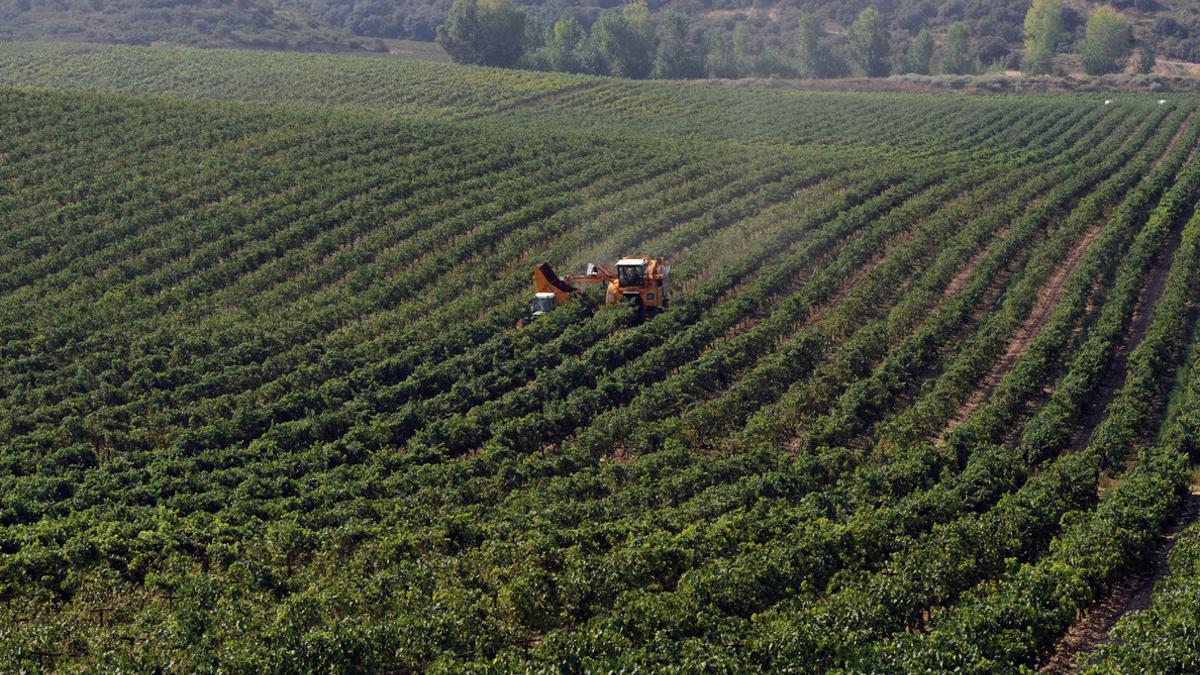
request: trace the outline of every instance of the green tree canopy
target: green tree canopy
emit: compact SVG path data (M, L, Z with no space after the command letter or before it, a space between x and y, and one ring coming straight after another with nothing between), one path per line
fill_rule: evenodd
M1110 7L1102 7L1091 16L1087 23L1085 40L1082 52L1082 66L1089 75L1099 75L1117 72L1123 69L1130 55L1132 39L1130 25Z
M926 75L930 74L930 67L935 45L931 32L926 28L919 31L914 38L907 51L902 62L902 71L906 73L913 73Z
M526 15L509 0L454 0L445 23L438 27L437 41L456 63L509 67L516 63L524 51Z
M868 77L880 77L888 75L890 70L887 60L890 48L890 36L881 14L876 9L869 7L861 12L850 28L849 33L851 54L854 61Z
M582 26L573 18L557 20L548 32L546 43L541 55L544 67L557 71L568 72L583 72L583 50L587 39L587 35Z
M797 36L796 52L802 76L810 78L821 77L821 47L820 43L821 27L818 19L812 13L802 13L799 18Z
M1137 67L1138 72L1142 74L1148 74L1152 73L1157 62L1158 49L1157 42L1154 38L1149 36L1142 41L1140 46Z
M654 77L664 79L677 79L694 77L699 74L699 66L688 41L690 22L688 16L673 10L669 10L660 17L657 33L658 45L654 65Z
M977 70L977 53L971 42L971 36L965 22L956 22L949 27L946 44L941 56L940 64L942 73L955 75L974 74Z
M739 22L735 27L732 37L733 45L733 55L736 60L741 61L748 59L751 55L750 50L750 35L748 26L743 22Z
M609 13L602 16L593 27L592 38L599 53L607 64L610 74L636 79L647 78L651 73L655 52L655 33L649 10L644 2L635 2L625 6L620 13Z
M704 67L706 76L717 78L734 78L738 76L737 64L731 49L721 34L715 31L707 34L706 39L705 60Z
M1025 53L1023 62L1026 72L1030 74L1049 74L1052 70L1054 53L1058 42L1062 38L1063 29L1062 6L1061 0L1034 0L1026 15L1024 24L1025 32Z

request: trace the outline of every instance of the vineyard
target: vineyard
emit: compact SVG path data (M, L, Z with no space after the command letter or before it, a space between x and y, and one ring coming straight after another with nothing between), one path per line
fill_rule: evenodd
M1200 664L1200 539L1192 464L1200 455L1200 101L1190 97L968 96L821 93L519 73L381 58L0 43L0 671L471 671L582 670L1004 672L1047 665L1088 614L1116 598L1135 573L1164 559L1147 610L1123 613L1112 633L1073 664L1095 672L1192 671ZM574 271L627 254L663 255L673 267L671 307L640 323L629 308L575 302L526 322L534 263Z

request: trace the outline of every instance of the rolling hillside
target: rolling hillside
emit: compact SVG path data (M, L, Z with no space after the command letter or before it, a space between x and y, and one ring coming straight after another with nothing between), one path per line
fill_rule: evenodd
M156 44L312 51L387 51L393 39L432 42L449 11L451 0L406 0L386 3L371 0L75 0L0 0L0 40L61 40L149 45ZM1003 67L1022 52L1023 22L1030 0L888 0L876 3L857 0L797 0L789 2L728 3L723 0L675 1L649 3L656 16L674 10L689 17L688 41L693 49L703 51L709 35L730 42L737 25L746 24L750 51L773 48L789 54L796 46L798 19L802 13L815 14L827 35L825 40L840 46L857 14L867 6L879 9L891 34L894 60L898 62L915 34L927 27L941 44L950 25L961 20L969 29L982 64ZM1189 0L1067 0L1063 15L1065 34L1059 51L1079 52L1087 18L1100 6L1113 6L1132 23L1137 40L1155 39L1165 60L1200 63L1200 7ZM575 18L587 29L604 13L618 10L622 3L604 0L569 3L525 0L517 4L543 27L563 18Z
M773 91L502 71L381 58L202 50L0 44L0 610L0 670L364 671L689 670L1007 671L1046 663L1092 607L1128 608L1118 592L1167 553L1164 533L1193 519L1189 467L1200 454L1200 292L1200 100L1193 96L954 96ZM534 263L570 270L633 253L668 257L676 295L669 310L638 324L629 308L575 302L526 322ZM1194 605L1157 601L1157 622L1129 613L1121 634L1174 650L1108 648L1086 664L1104 671L1180 667L1198 654L1179 630ZM1194 586L1194 533L1159 572L1180 589Z
M49 40L150 45L155 44L312 51L382 51L383 47L377 40L356 36L349 31L309 17L299 12L276 6L265 0L200 0L191 1L128 0L0 0L0 40Z

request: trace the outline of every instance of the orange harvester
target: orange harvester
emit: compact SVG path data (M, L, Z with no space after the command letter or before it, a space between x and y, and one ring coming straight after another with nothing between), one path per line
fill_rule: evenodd
M546 262L535 267L533 277L536 291L531 311L532 316L536 317L568 302L581 292L583 284L606 284L605 305L629 302L634 304L640 316L652 316L669 305L669 289L670 267L665 264L663 258L627 257L616 261L615 270L601 265L589 264L585 275L566 275L560 278Z

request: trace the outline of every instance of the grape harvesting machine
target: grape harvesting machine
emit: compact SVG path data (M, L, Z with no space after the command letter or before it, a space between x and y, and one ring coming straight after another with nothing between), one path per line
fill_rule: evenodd
M651 316L669 305L670 289L670 267L666 265L663 258L627 257L618 260L614 269L600 265L589 263L584 275L566 275L559 277L548 263L543 263L534 268L533 278L536 291L531 308L531 317L538 317L570 301L582 292L583 286L587 284L606 284L605 304L609 306L628 301L634 305L639 319Z

